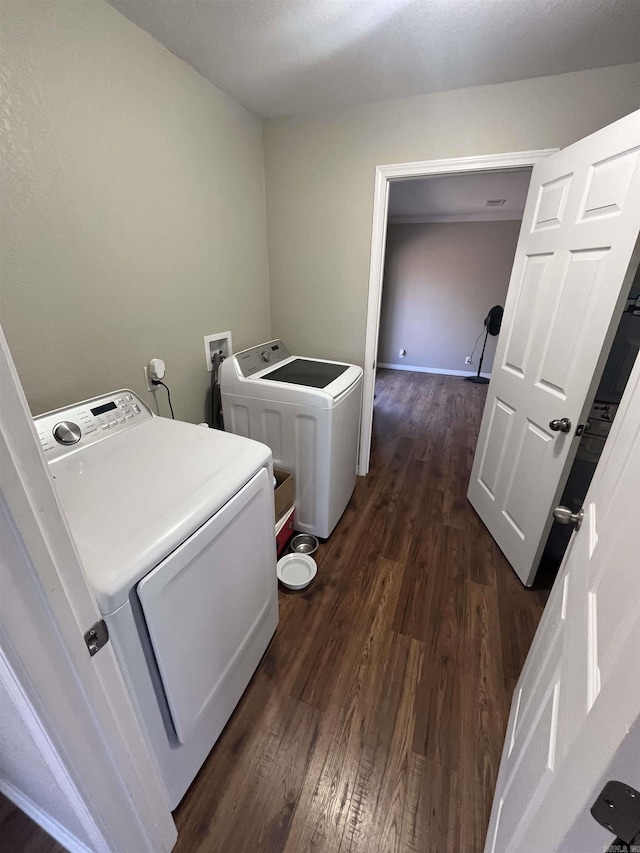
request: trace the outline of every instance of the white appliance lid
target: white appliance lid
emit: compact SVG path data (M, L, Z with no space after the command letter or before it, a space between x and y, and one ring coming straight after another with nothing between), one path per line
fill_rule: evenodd
M339 364L313 359L293 358L272 370L261 374L261 380L283 382L317 388L325 388L349 369L349 364Z
M50 469L77 548L103 615L109 614L126 602L131 589L139 579L168 555L244 486L259 469L271 463L271 450L263 444L231 434L163 418L154 418L52 462Z
M335 366L339 369L337 377L322 387L316 387L275 380L271 381L270 373L277 369L281 369L301 359L294 355L282 360L276 365L265 366L247 377L243 375L238 359L241 353L223 361L221 369L220 383L224 406L225 397L233 395L255 399L269 400L282 403L288 403L316 408L332 408L363 379L363 370L359 366L319 359L304 358L304 363Z
M275 593L275 543L273 534L272 481L264 467L211 519L138 583L137 590L178 739L183 745L188 742L205 717L226 705L234 670L250 645L256 628L269 608Z

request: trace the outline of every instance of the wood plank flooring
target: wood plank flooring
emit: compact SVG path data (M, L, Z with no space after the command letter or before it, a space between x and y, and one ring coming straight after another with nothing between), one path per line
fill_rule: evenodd
M2 794L0 794L0 850L4 853L65 853L65 848L59 844L24 813Z
M200 853L356 853L449 853L482 851L511 695L546 600L546 592L525 590L467 502L466 491L486 389L453 377L380 370L377 385L371 475L359 480L352 501L331 538L317 551L318 575L310 589L299 593L280 592L280 622L277 633L238 708L186 797L174 814L179 832L177 852Z
M333 535L317 552L318 575L308 591L280 594L280 625L248 689L209 758L174 815L179 830L178 853L450 853L482 851L511 695L546 600L546 592L524 590L465 498L486 388L452 377L379 370L371 473L359 480L352 500ZM34 853L52 849L30 845Z

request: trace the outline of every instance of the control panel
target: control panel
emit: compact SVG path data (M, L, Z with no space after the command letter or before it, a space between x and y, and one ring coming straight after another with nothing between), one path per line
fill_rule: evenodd
M290 357L291 354L287 348L281 340L275 340L257 346L239 353L234 356L242 375L246 378L270 366L273 366Z
M118 391L37 416L34 421L41 445L47 461L51 461L137 424L153 417L151 410L130 390L124 389Z

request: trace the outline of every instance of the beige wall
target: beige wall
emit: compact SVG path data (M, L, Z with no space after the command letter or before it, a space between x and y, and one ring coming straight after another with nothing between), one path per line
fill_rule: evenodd
M378 357L378 362L459 371L476 371L484 339L478 342L472 368L465 365L465 356L471 354L475 340L484 329L483 320L492 306L504 304L520 227L520 221L489 221L428 224L391 224L388 230ZM497 338L489 336L482 368L484 373L491 371ZM408 352L404 359L397 357L401 347Z
M0 775L3 791L11 794L26 811L30 807L44 821L51 821L46 829L65 828L68 842L74 839L78 842L76 849L91 849L91 840L69 801L68 794L52 771L43 754L41 744L36 742L23 717L24 709L18 707L3 681L0 685L0 719L2 723L0 730ZM0 533L8 538L16 535L4 514L0 517ZM5 836L5 843L10 848L11 844ZM22 541L18 547L23 547Z
M390 101L352 108L271 120L265 124L265 156L273 335L283 336L293 350L302 354L341 358L363 363L375 166L384 164L565 146L635 110L639 101L640 65L630 65Z
M640 66L625 66L406 99L269 121L264 126L270 256L267 270L262 123L101 0L13 0L2 5L0 73L4 169L0 213L0 317L34 413L126 385L152 399L144 389L141 367L154 355L165 358L178 417L201 421L209 376L204 369L202 335L231 328L236 350L278 334L297 352L363 361L374 173L377 164L567 145L636 108ZM159 391L161 412L168 412Z
M205 368L202 335L231 328L236 349L269 337L270 329L262 138L262 123L102 0L13 0L2 5L1 67L4 164L1 211L1 320L33 413L125 386L131 387L149 401L141 369L153 356L164 358L177 416L190 421L202 421L209 378ZM157 393L161 413L168 413L163 389Z

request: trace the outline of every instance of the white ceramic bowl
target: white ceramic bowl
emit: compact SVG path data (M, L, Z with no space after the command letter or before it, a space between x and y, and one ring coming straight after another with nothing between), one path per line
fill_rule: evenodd
M308 586L315 576L317 572L317 565L314 559L306 554L296 553L291 553L281 558L277 564L277 576L281 583L286 587L293 590L299 590Z

